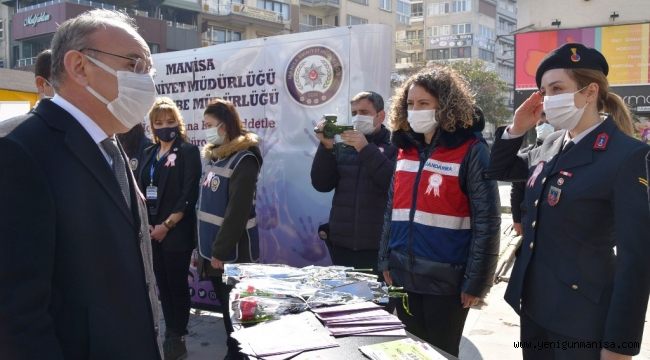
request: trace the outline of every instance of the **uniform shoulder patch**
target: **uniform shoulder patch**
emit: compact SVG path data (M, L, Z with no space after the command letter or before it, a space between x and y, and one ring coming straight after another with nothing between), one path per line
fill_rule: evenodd
M599 134L598 134L595 141L593 145L593 149L596 150L602 151L606 150L607 145L609 137L607 133L603 132Z

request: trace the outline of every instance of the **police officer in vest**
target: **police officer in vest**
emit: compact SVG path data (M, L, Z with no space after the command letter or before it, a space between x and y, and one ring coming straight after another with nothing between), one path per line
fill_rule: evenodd
M408 295L408 309L397 305L398 314L408 331L454 356L458 356L461 337L469 308L478 304L492 286L499 248L500 222L498 189L496 182L485 179L483 175L489 164L489 149L480 134L485 124L481 111L474 107L474 100L468 86L457 73L450 68L438 65L424 70L408 79L397 92L392 106L389 124L394 131L392 140L399 150L391 189L379 256L379 266L387 283L404 287Z
M210 278L222 306L224 323L228 336L227 340L228 352L226 359L242 359L236 340L229 337L233 330L228 305L229 294L232 287L224 284L221 277L225 263L245 263L256 262L259 258L259 240L254 202L258 177L262 163L258 136L243 129L241 120L233 104L224 100L218 99L211 102L204 111L205 135L207 142L203 155L204 161L203 172L200 182L200 195L198 205L199 254L204 260L199 262L199 273Z
M493 147L489 175L500 180L526 180L524 235L521 251L515 263L505 297L521 318L521 341L530 343L522 349L524 359L628 359L639 353L650 286L650 218L646 195L647 187L645 157L650 147L631 137L633 129L630 113L620 97L609 91L607 76L609 68L606 59L598 50L576 43L568 43L554 50L543 59L536 72L537 90L516 110L513 124L497 131L497 140ZM544 144L522 156L517 155L524 134L535 126L543 111L549 123L559 130L548 137Z

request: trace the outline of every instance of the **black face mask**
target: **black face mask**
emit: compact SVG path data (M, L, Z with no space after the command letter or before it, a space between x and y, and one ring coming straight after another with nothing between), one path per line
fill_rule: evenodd
M177 126L175 127L169 127L154 129L154 135L162 141L165 142L170 142L174 140L180 134L179 127Z

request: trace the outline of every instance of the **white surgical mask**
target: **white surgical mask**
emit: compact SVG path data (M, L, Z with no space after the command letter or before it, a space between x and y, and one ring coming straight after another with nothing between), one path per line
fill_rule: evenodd
M551 134L556 130L548 123L543 123L536 127L536 131L537 139L543 141Z
M141 119L147 115L155 100L156 94L155 85L152 77L149 73L139 74L131 71L115 70L102 62L89 56L85 56L92 62L105 71L117 77L118 95L114 100L109 101L88 85L85 89L102 102L107 105L108 110L119 120L122 125L129 129L140 123Z
M218 130L221 127L221 123L220 125L212 128L208 128L204 130L204 135L207 142L214 145L219 145L223 144L225 136L225 133L224 135L220 134Z
M435 128L437 124L435 117L435 110L408 110L408 115L407 119L410 125L414 132L424 134L432 132Z
M355 130L359 131L365 135L369 135L373 133L375 129L374 123L374 119L372 116L360 115L356 115L352 117L352 122Z
M575 94L583 90L585 88L572 93L567 93L544 97L543 107L547 122L556 129L573 130L579 122L586 108L586 103L583 108L577 108L575 105Z

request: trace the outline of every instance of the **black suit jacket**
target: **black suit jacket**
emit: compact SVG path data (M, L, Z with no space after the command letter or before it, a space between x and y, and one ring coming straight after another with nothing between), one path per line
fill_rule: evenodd
M187 251L195 248L196 240L196 206L199 190L199 182L201 175L201 161L199 151L196 146L177 139L173 145L169 155L175 154L174 166L165 166L166 162L163 158L162 165L158 167L159 176L158 187L158 200L156 204L157 215L149 218L152 225L159 225L173 213L180 212L184 213L182 220L172 229L168 232L162 243L164 251ZM148 183L144 183L143 176L146 172L148 178L151 165L159 149L159 145L155 144L144 150L139 168L138 181L141 190L145 193Z
M135 183L131 183L133 211L128 208L108 163L91 137L71 115L49 100L42 100L21 125L5 138L0 139L0 283L0 359L160 359L149 291L154 284L147 283L147 260L141 256L141 244L143 240L138 213L142 205Z
M502 140L503 127L497 132L488 175L498 180L524 180L532 174L526 185L525 203L526 211L523 219L524 237L520 253L515 263L505 297L508 303L519 313L524 312L540 325L556 333L586 341L601 341L618 346L608 349L618 353L634 355L639 352L639 347L622 347L624 342L641 341L650 287L650 218L646 194L644 158L649 150L648 146L622 133L611 119L607 119L569 150L559 156L565 131L555 132L539 147L520 157L516 155L523 139Z

